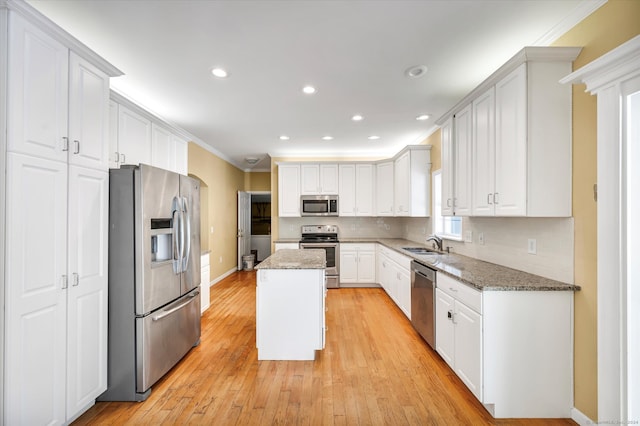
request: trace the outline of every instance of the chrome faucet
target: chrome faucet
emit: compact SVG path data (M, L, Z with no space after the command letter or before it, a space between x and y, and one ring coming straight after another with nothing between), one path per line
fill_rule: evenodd
M431 235L426 238L426 242L432 241L435 243L437 250L441 252L443 251L443 247L442 244L443 242L441 238L436 235Z

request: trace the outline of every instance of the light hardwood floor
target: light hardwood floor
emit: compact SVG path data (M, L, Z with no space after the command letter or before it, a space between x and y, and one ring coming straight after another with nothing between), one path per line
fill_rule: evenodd
M494 424L537 425L574 425L569 419L546 420L494 420L437 354L420 337L403 314L381 289L337 289L328 291L326 348L318 353L315 361L258 361L255 345L255 272L236 272L211 288L211 306L202 318L202 336L200 345L190 351L180 363L155 385L148 400L142 403L128 402L99 402L77 420L73 425L120 425L125 424L272 425L276 424L311 425L473 425Z

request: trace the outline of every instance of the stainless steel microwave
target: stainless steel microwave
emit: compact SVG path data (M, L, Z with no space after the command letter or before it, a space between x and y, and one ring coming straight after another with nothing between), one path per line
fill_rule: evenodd
M303 195L301 198L301 216L338 216L338 195Z

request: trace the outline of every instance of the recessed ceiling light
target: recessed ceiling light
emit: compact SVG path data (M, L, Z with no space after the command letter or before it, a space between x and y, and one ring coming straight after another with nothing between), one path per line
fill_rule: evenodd
M380 137L376 135L371 135L373 136L369 136L368 139L371 140L376 140L380 139Z
M428 68L424 65L417 65L409 68L405 70L405 76L409 78L419 78L423 76L427 73Z
M327 135L328 136L323 136L322 139L326 141L327 141L335 139L331 136Z
M420 121L424 121L429 119L430 117L430 115L424 114L416 117L416 120Z
M316 91L315 87L309 85L304 87L302 89L305 94L314 94Z
M352 120L355 121L359 121L363 120L364 117L361 115L357 114L353 116L352 115Z
M279 139L284 141L289 140L290 140L290 137L286 135L281 135L279 138Z
M221 68L220 68L216 67L218 68L213 68L211 72L215 77L222 78L226 78L228 75L227 71Z

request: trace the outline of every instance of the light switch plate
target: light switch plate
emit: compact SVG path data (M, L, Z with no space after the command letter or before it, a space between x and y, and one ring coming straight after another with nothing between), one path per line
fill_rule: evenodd
M536 239L528 239L528 253L533 255L537 254L537 243Z
M483 232L480 232L478 235L478 241L480 245L484 245L484 236Z
M470 243L474 242L473 241L473 232L471 231L466 231L465 236L465 242Z

